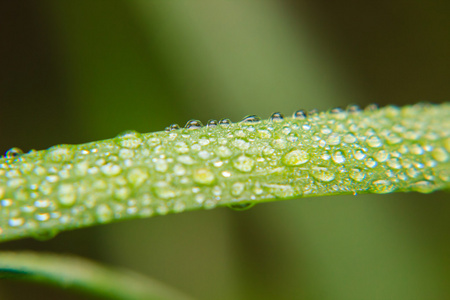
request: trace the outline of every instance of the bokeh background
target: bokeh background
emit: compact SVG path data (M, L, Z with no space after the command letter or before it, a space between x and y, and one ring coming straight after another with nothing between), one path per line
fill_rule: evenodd
M326 1L322 0L168 1L138 0L46 1L0 1L0 151L16 146L27 151L64 143L80 143L109 138L128 128L144 132L162 130L171 123L185 124L189 119L229 118L236 122L249 113L265 117L278 110L288 115L298 109L324 109L356 103L363 106L369 103L405 105L421 101L441 102L450 100L450 1ZM137 220L63 233L46 242L28 239L0 244L1 250L30 250L75 254L110 265L131 269L168 284L199 299L450 299L450 202L448 193L439 192L427 195L411 194L343 196L296 200L258 205L248 211L236 212L225 208ZM84 295L26 283L0 281L0 299L92 299Z

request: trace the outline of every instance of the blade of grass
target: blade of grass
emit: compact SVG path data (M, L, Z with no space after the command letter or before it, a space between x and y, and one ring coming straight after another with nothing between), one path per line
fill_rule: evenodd
M101 296L107 299L146 300L172 300L190 299L157 281L156 281L126 270L112 269L84 259L76 257L51 254L40 254L29 252L0 252L0 279L14 279L47 283L65 289L69 289L78 290L89 294Z
M0 241L32 236L48 238L60 231L127 219L224 206L240 209L247 208L257 203L304 197L364 193L383 193L416 191L426 193L441 189L448 189L450 185L449 167L450 161L450 105L445 103L440 105L421 105L375 109L354 112L353 108L346 111L336 109L326 113L311 113L306 119L302 112L297 112L294 118L275 117L262 121L252 115L239 123L222 122L216 126L200 127L199 121L192 121L183 129L145 134L130 131L113 139L78 145L59 145L49 149L22 154L16 149L9 150L5 158L0 158L0 191L1 195L0 226Z

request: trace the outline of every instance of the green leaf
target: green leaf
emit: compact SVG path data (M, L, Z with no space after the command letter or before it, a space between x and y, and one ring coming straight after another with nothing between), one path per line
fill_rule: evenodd
M0 215L1 241L30 236L48 238L60 231L121 220L223 206L238 207L264 202L304 197L365 193L383 193L415 191L425 193L450 187L450 105L445 103L440 105L417 105L400 108L392 106L379 109L370 106L361 112L353 106L346 110L334 109L328 112L310 112L307 117L301 112L296 112L292 118L281 118L277 115L262 121L256 117L248 117L238 123L231 123L227 120L204 127L197 121L188 122L187 128L144 134L128 131L113 139L78 145L59 145L43 151L33 151L23 155L13 151L0 160Z
M107 299L148 300L155 299L159 300L168 299L188 299L187 297L169 288L158 282L129 271L109 268L100 265L87 260L75 257L51 254L38 254L30 252L0 252L0 279L16 279L49 283L65 289L74 289L101 296Z

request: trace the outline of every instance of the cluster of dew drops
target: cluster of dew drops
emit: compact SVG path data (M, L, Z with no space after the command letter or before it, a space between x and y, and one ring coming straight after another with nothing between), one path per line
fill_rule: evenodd
M365 138L364 144L373 149L379 149L369 156L366 148L354 148L351 155L353 160L359 163L359 167L351 167L347 173L352 182L346 184L346 188L351 185L363 184L368 173L364 170L373 169L378 165L385 163L386 179L378 178L371 182L371 191L378 193L385 193L393 191L396 187L395 182L401 181L406 182L409 178L420 177L420 170L429 167L433 167L436 162L445 162L449 160L449 150L444 147L421 146L416 143L407 148L389 154L383 147L383 140L373 133ZM345 170L344 164L349 158L342 148L337 148L343 143L348 145L357 143L357 137L351 133L342 136L336 135L329 127L316 128L318 134L311 137L321 161L328 162L332 161L339 171ZM314 186L319 183L331 187L331 191L342 192L338 183L330 185L336 178L336 170L329 170L324 167L312 166L309 171L313 179L311 187L303 186L304 190L296 193L289 185L267 184L272 193L283 198L287 196L296 196L307 193L308 189L313 193ZM273 148L279 148L281 155L280 162L291 169L300 168L313 160L312 154L297 147L292 149L292 145L298 143L296 139L288 140L291 144L282 139L274 140L272 145L263 149L262 155L275 156ZM294 120L300 120L301 130L308 132L315 121L320 120L320 112L316 110L307 111L303 110L298 110L291 115ZM250 188L243 183L238 181L231 185L231 195L241 199L256 199L254 194L262 195L262 190L260 186L252 186L252 193L243 195L243 191ZM192 172L193 181L199 185L207 186L212 184L216 181L215 174L204 168L199 168ZM336 119L342 121L349 115L357 115L363 111L358 105L350 105L346 109L334 108L329 111L330 115ZM249 173L255 169L255 162L247 156L241 155L231 164L242 173ZM164 182L156 182L154 193L160 199L167 200L175 197L176 193ZM402 153L410 153L420 155L428 151L433 159L427 166L424 162L409 162L401 160ZM133 136L140 135L136 132L126 132L117 136L125 148L137 148L141 140L133 144ZM107 204L101 203L96 209L97 219L108 221L112 219L114 212ZM416 190L424 192L428 191L434 175L429 175L424 179L418 180ZM206 128L213 128L218 126L225 128L233 124L228 118L220 120L208 120ZM107 164L100 169L104 174L114 176L120 173L118 165ZM262 122L261 118L255 115L250 115L242 119L240 123L249 126ZM256 201L238 201L239 203L229 205L232 209L243 210L253 206ZM200 120L189 120L183 129L195 130L205 127ZM18 148L12 148L5 153L5 159L15 159L19 157L24 153ZM12 227L19 227L25 224L24 219L14 215L7 224ZM283 122L284 118L283 114L277 112L272 114L269 120L273 124ZM384 136L388 143L400 145L402 140L398 135ZM169 134L183 128L176 124L172 124L164 130ZM184 203L179 201L172 205L174 211L181 212L185 207ZM4 199L0 194L0 208L11 205L11 199ZM444 170L439 178L444 181L449 181L450 176L448 170ZM73 204L76 200L66 193L60 200L69 199L65 204ZM128 211L136 213L136 200L128 200L131 206ZM371 113L379 108L372 103L363 110ZM241 139L235 148L246 149L249 145ZM220 186L209 187L213 195L220 195ZM156 209L159 215L168 212L167 206L161 206ZM290 136L291 128L285 126L282 130L283 135ZM189 164L189 157L182 155L177 160ZM207 202L204 196L198 198L198 202L212 203L211 208L218 202ZM164 164L157 164L160 160L154 157L155 169ZM223 177L231 177L230 172L222 171ZM196 194L200 189L196 186L192 189ZM142 174L135 171L135 179ZM73 188L66 185L68 192ZM216 166L223 166L220 160ZM43 202L36 201L38 206ZM166 171L168 167L160 167ZM413 133L407 131L404 135ZM221 149L229 149L222 146Z

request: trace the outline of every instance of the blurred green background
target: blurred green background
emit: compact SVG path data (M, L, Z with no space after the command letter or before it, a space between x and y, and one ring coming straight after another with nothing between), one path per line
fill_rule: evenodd
M249 113L266 117L278 110L287 115L298 109L324 109L356 103L363 106L371 103L404 105L421 101L441 102L450 100L450 1L326 1L322 0L170 1L133 0L55 1L1 1L0 8L0 151L16 146L28 151L63 143L80 143L109 138L128 128L144 132L162 130L171 123L183 125L190 119L229 118L236 122ZM223 208L137 220L63 233L51 240L43 242L28 239L0 244L2 250L31 250L75 254L107 264L132 269L164 282L198 299L450 299L450 206L448 193L414 194L339 196L262 204L242 213ZM0 299L92 299L86 296L32 284L2 281L0 285Z

